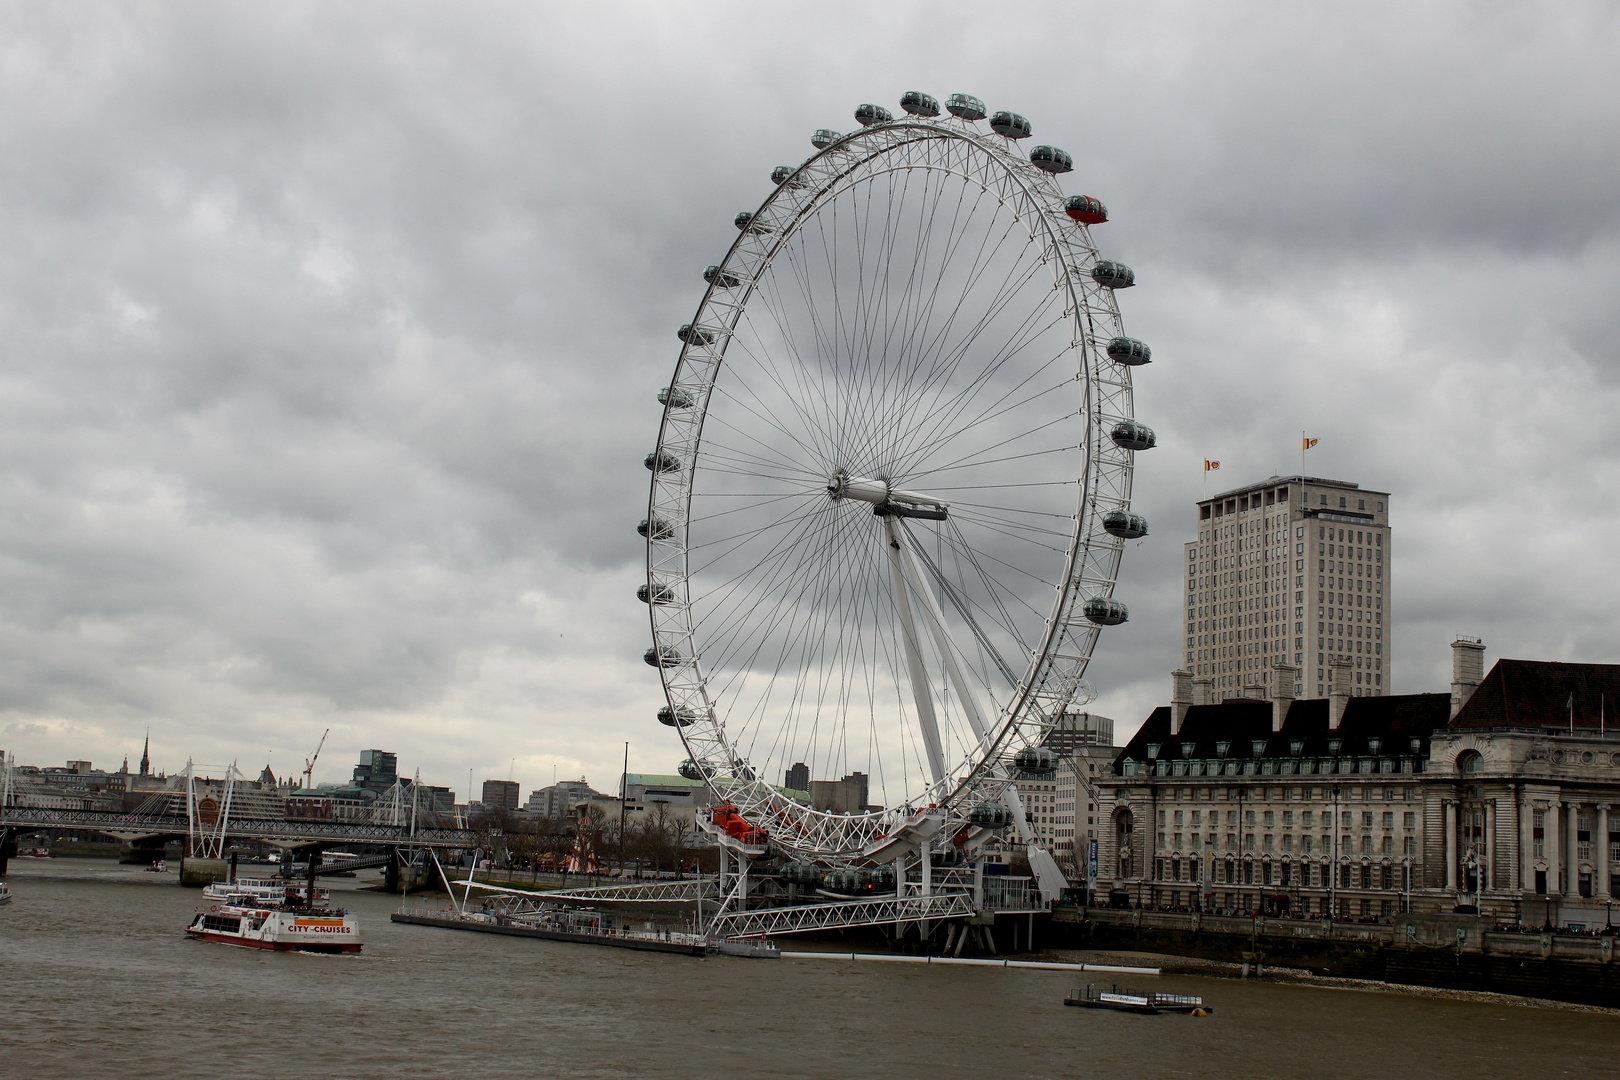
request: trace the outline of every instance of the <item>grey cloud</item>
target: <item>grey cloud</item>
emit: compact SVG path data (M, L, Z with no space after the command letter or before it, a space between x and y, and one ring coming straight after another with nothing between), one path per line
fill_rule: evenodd
M7 363L0 375L0 632L4 742L30 760L121 756L150 722L168 754L221 758L259 746L299 763L327 724L337 727L323 762L380 743L454 787L515 757L526 784L583 771L606 783L627 737L634 767L670 769L679 744L650 718L660 695L644 664L645 612L633 602L655 403L702 281L735 235L729 218L765 197L770 167L803 159L813 127L849 128L855 103L964 89L1031 116L1038 136L1076 154L1066 186L1109 202L1104 251L1135 264L1142 284L1122 297L1128 329L1153 343L1157 361L1139 375L1138 412L1161 431L1161 449L1141 456L1136 493L1155 533L1127 554L1121 589L1134 621L1108 635L1091 672L1104 708L1129 725L1162 699L1176 656L1179 560L1205 456L1222 458L1224 487L1298 466L1298 428L1323 436L1310 468L1396 492L1398 690L1443 686L1447 634L1477 629L1497 655L1607 659L1616 606L1592 555L1614 531L1616 280L1616 15L1602 4L1494 11L1468 5L1221 9L1173 5L1030 5L1019 33L1001 33L968 4L768 12L749 5L279 7L269 10L178 4L0 10L0 335Z

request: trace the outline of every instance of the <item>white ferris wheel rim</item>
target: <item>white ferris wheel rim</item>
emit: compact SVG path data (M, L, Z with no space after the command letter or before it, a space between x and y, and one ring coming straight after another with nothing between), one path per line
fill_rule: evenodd
M861 852L912 812L927 807L941 808L950 826L964 823L971 806L997 798L1009 780L1001 761L1011 749L1035 744L1066 707L1090 693L1083 679L1099 629L1079 614L1083 600L1111 598L1124 544L1101 527L1102 514L1129 508L1134 454L1108 438L1113 424L1134 419L1130 370L1108 358L1106 344L1124 332L1112 291L1089 276L1099 257L1088 228L1064 215L1064 195L1051 175L1032 165L1010 138L985 134L968 121L911 117L861 128L820 149L770 194L741 229L698 308L671 381L656 448L648 508L648 594L668 599L649 603L656 661L670 712L692 761L713 791L795 857L833 864L858 862ZM1008 706L994 717L985 736L907 803L861 814L816 810L780 793L730 739L705 673L703 642L693 621L687 540L694 488L691 478L703 464L703 436L717 377L758 282L793 236L806 227L862 166L941 170L981 186L1029 226L1029 244L1037 247L1067 305L1085 435L1072 532L1039 646L1031 651Z

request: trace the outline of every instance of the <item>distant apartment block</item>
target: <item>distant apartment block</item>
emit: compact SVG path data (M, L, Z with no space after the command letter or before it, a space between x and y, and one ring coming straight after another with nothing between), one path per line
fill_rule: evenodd
M1192 675L1192 701L1202 705L1242 696L1266 698L1282 679L1297 679L1289 694L1327 696L1331 661L1341 656L1350 664L1352 696L1388 696L1391 684L1392 541L1389 523L1389 494L1346 482L1302 475L1272 478L1198 502L1197 538L1185 545L1184 631L1186 668Z
M517 781L491 779L482 782L481 802L488 807L495 807L515 812L519 808L520 796L520 787Z
M566 818L573 815L574 807L601 795L582 779L578 781L565 781L532 791L525 805L528 812L551 818Z

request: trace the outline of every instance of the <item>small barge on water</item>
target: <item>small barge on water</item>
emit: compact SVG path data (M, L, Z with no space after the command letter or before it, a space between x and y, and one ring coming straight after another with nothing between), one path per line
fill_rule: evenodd
M1063 1000L1066 1006L1108 1010L1148 1015L1154 1015L1164 1012L1178 1012L1202 1016L1212 1011L1212 1007L1205 1005L1201 996L1167 994L1154 992L1142 993L1121 990L1117 985L1106 991L1097 992L1089 985L1082 990L1077 990Z

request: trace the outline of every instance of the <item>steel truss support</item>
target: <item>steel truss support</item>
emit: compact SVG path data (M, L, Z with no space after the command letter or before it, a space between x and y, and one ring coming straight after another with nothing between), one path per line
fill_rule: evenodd
M976 695L965 678L950 641L943 614L934 590L930 588L907 535L903 535L899 519L891 515L884 518L891 558L897 569L896 591L907 637L908 660L912 657L916 632L911 622L911 609L905 598L907 583L918 598L928 627L948 679L982 745L989 744L989 732ZM1017 787L1009 782L1003 789L1002 798L1012 813L1032 868L1043 892L1049 902L1059 899L1067 881L1050 853L1039 845L1029 822ZM911 676L921 716L930 692L914 668ZM925 850L923 857L923 890L928 891L930 861ZM929 724L934 720L930 701L927 716Z
M974 912L973 898L969 892L935 892L929 896L891 897L747 911L726 911L712 919L709 927L711 936L722 938L747 938L861 926L895 925L972 916Z

